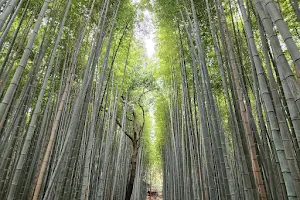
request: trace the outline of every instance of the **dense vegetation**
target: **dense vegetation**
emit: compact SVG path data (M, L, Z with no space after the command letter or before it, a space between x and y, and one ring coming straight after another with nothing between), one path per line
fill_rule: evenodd
M270 0L92 0L0 0L0 199L117 199L136 200L145 199L150 185L163 183L163 198L167 200L213 199L254 199L285 200L300 199L300 50L300 11L298 0L274 1ZM143 36L147 35L147 21L145 13L152 13L155 30L156 52L153 57L147 56Z

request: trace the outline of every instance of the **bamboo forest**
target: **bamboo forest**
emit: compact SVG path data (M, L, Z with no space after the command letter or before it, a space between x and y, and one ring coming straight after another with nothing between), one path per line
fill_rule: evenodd
M300 200L300 0L0 0L0 200L206 200Z

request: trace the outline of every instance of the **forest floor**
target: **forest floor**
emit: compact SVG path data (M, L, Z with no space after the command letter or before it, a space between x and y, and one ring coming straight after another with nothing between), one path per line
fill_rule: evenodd
M151 197L147 196L146 200L162 200L163 199L162 196L155 197Z
M163 199L162 196L163 198L162 194L163 194L162 192L163 188L161 184L153 184L155 185L151 185L151 189L149 186L148 190L148 194L146 200L161 200ZM151 190L151 194L149 194L150 192Z

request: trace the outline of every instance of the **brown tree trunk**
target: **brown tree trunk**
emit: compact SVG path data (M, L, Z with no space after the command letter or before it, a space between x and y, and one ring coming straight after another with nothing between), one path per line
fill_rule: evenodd
M138 150L137 141L135 141L137 140L133 141L133 151L131 159L131 166L132 164L130 175L130 179L128 185L127 183L126 196L125 200L130 200L131 198L132 193L134 184L135 176L136 172L137 158Z

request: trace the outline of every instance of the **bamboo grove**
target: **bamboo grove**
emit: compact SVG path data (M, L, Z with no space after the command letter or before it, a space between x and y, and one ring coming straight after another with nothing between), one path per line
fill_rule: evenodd
M143 199L146 195L146 171L142 137L147 109L145 105L145 96L153 89L151 75L143 72L145 63L142 59L144 55L141 42L134 38L134 27L137 8L130 1L110 0L41 0L2 0L1 5L0 25L1 33L1 67L0 144L1 152L0 175L0 199Z
M275 1L271 0L91 0L0 0L0 199L84 199L138 200L146 198L148 187L155 173L162 171L163 187L163 198L167 200L212 199L246 199L291 200L300 199L300 39L299 31L300 19L299 4L297 0ZM147 58L145 46L138 36L144 10L153 13L156 41L156 53L154 58Z
M299 96L300 92L299 71L300 54L299 49L299 6L297 1L249 0L223 0L181 0L171 1L157 0L155 8L158 27L158 72L165 75L159 78L164 83L162 89L169 92L163 94L156 105L156 121L162 142L161 146L163 165L164 199L300 199L299 176L299 152L300 112Z

